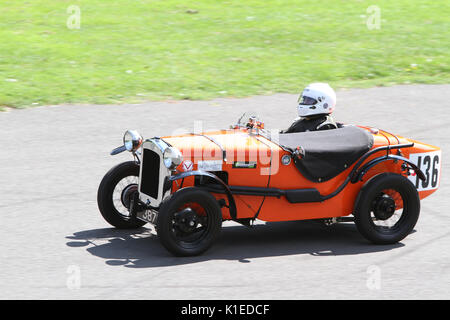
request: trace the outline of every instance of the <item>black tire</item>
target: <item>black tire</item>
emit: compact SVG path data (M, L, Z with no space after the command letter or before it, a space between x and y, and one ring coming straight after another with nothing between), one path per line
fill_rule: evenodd
M365 184L361 190L356 203L354 215L355 217L355 223L359 232L367 239L376 244L393 244L402 240L412 231L418 220L420 211L420 199L416 188L408 179L398 174L390 173L384 173L374 177ZM377 226L374 221L379 219L371 216L374 214L374 205L381 195L383 195L384 190L391 190L399 195L403 204L403 209L400 217L396 223L391 226Z
M179 190L172 194L162 202L158 216L156 229L158 237L165 248L170 252L176 256L192 256L199 255L209 249L220 233L222 222L222 216L221 209L216 199L208 192L195 187L187 187ZM190 241L184 241L177 233L181 232L175 221L177 219L176 214L180 212L181 207L194 203L203 208L205 225L202 224L202 233L198 235L198 239ZM198 231L191 233L196 236ZM196 211L195 216L200 217Z
M131 229L138 228L146 224L146 222L139 220L135 217L126 215L120 212L114 203L113 198L113 194L116 187L121 180L128 177L139 177L139 165L133 161L129 161L117 165L109 170L105 175L100 184L98 190L97 199L98 207L104 219L113 226L120 229ZM124 208L128 208L125 205L124 203Z

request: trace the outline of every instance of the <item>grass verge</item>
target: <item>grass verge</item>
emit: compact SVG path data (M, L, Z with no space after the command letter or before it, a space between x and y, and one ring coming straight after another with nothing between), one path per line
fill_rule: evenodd
M97 103L104 104L150 100L183 99L208 99L218 97L238 97L279 92L297 92L310 81L325 81L336 87L363 87L411 83L449 83L450 15L450 3L446 0L424 1L415 0L377 1L302 0L268 1L257 0L235 1L206 0L193 2L169 0L151 1L109 0L74 1L14 0L0 4L0 106L16 107L68 103ZM72 4L80 8L80 29L72 29L67 26L76 12L67 10ZM380 9L379 29L368 30L367 22L377 22L376 12L367 9L374 4Z

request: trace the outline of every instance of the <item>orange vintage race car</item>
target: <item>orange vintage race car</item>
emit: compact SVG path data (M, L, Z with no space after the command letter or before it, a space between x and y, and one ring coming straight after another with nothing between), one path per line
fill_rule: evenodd
M392 244L404 239L413 229L419 217L420 200L435 192L439 186L441 166L441 152L440 148L370 127L340 124L338 129L310 132L281 134L278 130L267 130L256 117L243 115L236 125L224 130L143 139L135 130L128 130L123 137L124 145L112 150L111 155L127 150L133 154L135 160L118 164L107 172L100 184L97 197L99 210L106 221L117 228L137 228L149 223L153 225L163 246L176 256L188 256L201 254L210 247L217 238L224 220L232 220L250 227L256 219L264 221L285 221L319 219L328 224L344 221L353 221L362 235L375 244Z

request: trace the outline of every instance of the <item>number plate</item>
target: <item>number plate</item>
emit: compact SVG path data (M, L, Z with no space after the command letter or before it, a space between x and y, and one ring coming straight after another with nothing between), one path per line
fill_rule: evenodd
M137 213L136 217L139 219L152 224L155 225L157 220L158 212L155 210L154 210L149 209L144 211L138 212Z
M419 191L422 191L436 189L439 187L440 176L441 166L441 151L433 151L435 152L419 153L410 154L409 159L417 165L421 170L424 174L426 179L425 181L422 180L415 174L408 177L413 183Z

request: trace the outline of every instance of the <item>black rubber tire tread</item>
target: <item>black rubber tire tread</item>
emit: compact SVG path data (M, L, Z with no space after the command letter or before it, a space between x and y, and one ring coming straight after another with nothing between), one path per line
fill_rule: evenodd
M420 212L420 199L417 190L411 181L401 175L393 173L382 173L369 180L362 188L356 202L354 213L355 219L355 223L359 232L368 240L376 244L394 244L404 239L414 228L418 220ZM404 206L401 223L395 231L390 233L379 232L375 227L371 221L371 202L383 189L393 189L402 194Z
M131 218L127 218L121 215L115 208L112 199L113 192L116 185L124 178L128 176L139 176L139 165L133 161L127 161L119 164L112 168L106 173L101 182L98 189L97 198L98 207L104 219L113 226L119 229L133 229L141 227L147 223L145 222L133 217Z
M158 237L165 248L175 256L194 256L202 254L212 246L219 236L222 224L222 216L221 209L217 200L208 192L196 187L187 187L179 190L167 197L161 204L158 216L156 229ZM176 239L172 231L172 214L183 205L182 203L194 202L198 203L206 210L208 215L211 219L210 221L211 227L202 241L194 247L187 248L182 246Z

